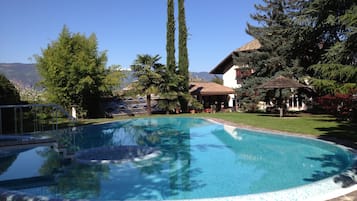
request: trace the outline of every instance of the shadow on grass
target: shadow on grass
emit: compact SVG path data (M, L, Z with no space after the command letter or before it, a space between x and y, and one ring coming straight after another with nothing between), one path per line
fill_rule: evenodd
M357 149L357 123L355 123L344 121L345 122L339 121L337 126L333 127L325 128L315 128L318 130L323 132L324 134L321 135L317 138L324 140L336 143L337 144L346 146L355 149ZM325 119L321 121L331 121L329 120L325 120Z
M274 117L281 118L279 112L249 112L252 113L257 114L257 116L268 117ZM290 112L285 112L283 116L284 118L289 117L300 117L301 115L301 113L299 112L294 112L288 111Z

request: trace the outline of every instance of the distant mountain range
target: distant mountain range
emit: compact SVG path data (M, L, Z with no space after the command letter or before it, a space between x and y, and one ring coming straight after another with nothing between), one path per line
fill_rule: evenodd
M14 81L19 82L27 86L33 86L38 82L42 79L41 78L35 65L33 64L13 63L0 63L0 73L4 74L9 80L13 80Z
M20 83L26 86L33 86L38 82L42 79L41 78L35 64L12 63L11 63L0 63L0 73L4 74L9 80L12 80ZM191 79L195 80L204 81L211 81L214 77L215 79L215 75L210 74L207 72L190 72ZM131 71L127 71L125 72L127 76L123 81L122 87L126 86L134 80L134 78L132 75ZM219 76L220 78L223 76Z

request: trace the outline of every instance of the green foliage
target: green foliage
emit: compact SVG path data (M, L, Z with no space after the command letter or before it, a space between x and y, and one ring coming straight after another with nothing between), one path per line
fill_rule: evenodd
M192 97L189 102L189 108L192 109L199 111L203 110L204 108L203 104L201 103L196 99Z
M257 111L257 105L260 100L264 100L265 95L265 91L256 89L256 87L263 83L267 80L264 78L256 77L244 80L241 88L237 89L236 88L236 93L239 99L240 108L245 111L253 112Z
M346 41L346 45L348 49L352 50L356 50L357 48L357 6L355 2L354 5L348 10L346 12L341 18L342 24L346 26L346 30L348 30L347 35L349 36L347 40Z
M120 86L122 81L126 76L124 72L122 70L120 65L112 65L107 68L105 73L106 75L104 81L104 85L106 88L107 89L103 89L109 93L119 94Z
M2 74L0 74L0 105L16 104L20 103L20 97L19 93L13 84Z
M175 25L174 6L174 0L168 0L167 3L167 18L168 16L167 23L167 41L166 48L167 56L166 65L171 72L175 72L176 70L175 51Z
M235 56L234 62L239 65L244 64L254 68L255 72L253 76L244 81L243 86L241 90L243 94L251 94L248 87L255 87L256 85L249 84L245 87L244 84L254 82L254 79L267 78L281 74L296 77L301 77L308 76L312 77L312 84L318 95L324 95L328 93L356 92L357 68L356 46L357 38L356 31L357 14L356 1L352 0L338 0L334 1L324 0L313 0L309 1L301 0L263 0L263 5L255 5L257 12L250 16L258 22L259 26L253 26L248 23L247 33L259 40L262 46L259 50L250 52L238 52ZM254 98L247 96L242 102L255 103Z
M293 26L292 16L297 12L293 8L297 7L297 1L274 0L272 1L264 0L264 5L256 5L257 13L250 16L263 26L258 27L248 24L247 33L258 39L262 46L259 51L247 56L243 53L239 53L238 58L243 57L236 62L240 63L245 60L250 62L254 66L258 76L267 77L265 76L271 77L280 71L284 71L288 68L293 67L295 61L292 54L291 50L293 46L293 41L291 35L295 32L291 29Z
M336 89L336 82L332 80L314 79L312 79L312 83L317 94L319 96L327 94L335 93Z
M271 99L278 97L276 94L266 93L266 90L259 90L255 88L265 81L279 75L291 76L299 77L305 74L304 72L301 60L296 56L294 51L292 51L295 47L295 41L298 37L296 31L296 26L294 20L299 8L302 2L299 0L293 0L289 1L285 0L263 0L263 4L255 5L257 12L251 15L251 18L258 22L259 26L254 26L248 23L246 32L260 42L261 46L258 50L238 52L234 54L234 63L239 66L246 67L249 71L252 67L254 71L253 75L242 79L242 88L236 90L240 101L241 108L246 111L256 111L258 102L262 100L268 101L267 97Z
M178 93L174 91L172 91L170 92L160 93L160 100L158 100L158 107L163 110L166 111L166 114L170 114L169 113L174 111L179 108L180 108L180 105L178 101Z
M179 37L179 46L178 71L179 75L183 77L182 83L181 81L179 90L184 94L188 94L189 88L189 69L188 71L189 65L188 55L187 42L187 31L185 13L184 0L178 0L178 5ZM180 98L180 102L181 108L184 112L187 112L187 107L188 101L182 95Z
M357 90L352 86L355 86L357 78L356 46L354 37L356 33L355 24L356 14L352 12L356 9L356 2L352 0L339 0L335 1L319 0L314 0L301 12L309 16L308 19L313 23L309 26L314 30L314 36L318 41L315 42L323 52L319 60L313 65L308 68L309 71L314 78L313 86L319 95L339 93L350 93Z
M158 86L158 90L160 91L160 99L158 103L159 108L165 110L167 114L168 113L177 109L178 108L180 108L180 104L178 100L179 98L182 94L179 89L180 82L183 80L181 75L177 74L171 70L171 69L166 66L160 66L160 68L156 68L156 72L160 74L161 76L161 80Z
M147 112L150 116L151 112L151 94L157 94L158 92L158 86L161 82L162 80L162 76L158 73L156 71L157 68L161 68L163 66L157 62L162 58L158 55L153 56L146 54L142 54L144 55L137 55L137 57L134 63L131 67L133 74L138 80L134 84L133 88L137 93L144 94L147 96Z
M93 34L87 37L78 33L72 34L65 25L57 40L48 45L47 48L42 50L42 56L36 56L37 66L43 79L41 83L45 88L48 96L48 100L59 104L68 109L72 105L77 105L80 110L84 110L90 117L99 115L99 108L100 96L106 91L105 80L106 75L105 66L107 59L105 52L98 52L97 37Z
M317 64L310 67L313 71L314 73L314 77L317 78L333 80L340 83L357 83L357 67L355 66L331 63L332 64Z

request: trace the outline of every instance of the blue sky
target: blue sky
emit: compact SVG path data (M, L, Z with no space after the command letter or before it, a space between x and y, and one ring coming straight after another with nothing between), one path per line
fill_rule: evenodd
M100 51L107 51L108 60L107 66L117 64L126 69L132 64L138 54L162 55L161 63L166 64L166 8L167 0L0 0L0 63L10 63L14 62L27 63L34 63L33 55L38 54L52 41L56 40L64 25L66 25L72 33L81 33L88 36L92 33L96 34ZM247 22L256 23L250 19L250 14L255 12L254 4L259 4L262 0L186 0L185 4L187 25L189 34L188 41L188 46L190 66L189 70L194 72L209 71L214 67L233 50L252 40L245 32Z

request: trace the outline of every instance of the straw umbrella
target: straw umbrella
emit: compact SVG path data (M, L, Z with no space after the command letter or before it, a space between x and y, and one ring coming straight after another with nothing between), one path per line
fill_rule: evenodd
M279 105L280 117L284 116L283 115L282 100L282 89L289 88L296 88L294 89L303 88L308 88L308 86L302 84L292 79L284 77L285 76L279 76L275 78L257 87L257 88L262 89L279 89Z

